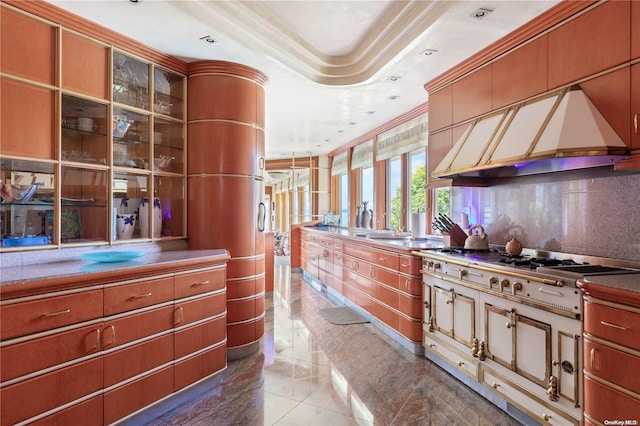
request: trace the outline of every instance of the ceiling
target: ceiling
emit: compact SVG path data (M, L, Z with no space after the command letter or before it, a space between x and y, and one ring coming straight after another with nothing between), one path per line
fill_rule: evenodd
M163 0L47 0L52 4L109 28L154 48L189 62L197 60L223 60L247 65L264 73L270 79L266 86L266 159L274 159L326 154L428 101L424 84L556 4L560 0L462 0L458 1L394 0L311 1Z

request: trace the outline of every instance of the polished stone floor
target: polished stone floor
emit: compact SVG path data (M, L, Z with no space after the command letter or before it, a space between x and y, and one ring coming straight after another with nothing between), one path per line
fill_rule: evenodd
M518 425L510 417L422 356L415 356L369 323L348 325L332 325L318 313L320 308L334 306L327 298L307 285L299 272L291 272L286 262L276 262L275 292L266 295L266 329L260 352L241 360L231 361L216 383L207 383L196 388L182 404L152 418L141 417L126 423L158 426L169 425L268 425L323 426L358 425Z

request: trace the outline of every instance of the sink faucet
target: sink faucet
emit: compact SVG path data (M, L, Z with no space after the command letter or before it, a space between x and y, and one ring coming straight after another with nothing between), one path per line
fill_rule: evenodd
M404 226L401 225L402 222L400 217L399 217L395 211L390 211L388 212L384 212L384 216L390 215L391 217L397 221L398 225L394 228L393 229L395 235L397 235L401 234L404 230Z

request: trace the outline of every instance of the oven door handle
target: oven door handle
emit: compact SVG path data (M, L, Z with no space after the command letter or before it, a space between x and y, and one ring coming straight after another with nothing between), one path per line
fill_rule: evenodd
M543 293L547 294L561 297L562 295L562 293L557 291L551 290L541 287L537 290L541 293Z

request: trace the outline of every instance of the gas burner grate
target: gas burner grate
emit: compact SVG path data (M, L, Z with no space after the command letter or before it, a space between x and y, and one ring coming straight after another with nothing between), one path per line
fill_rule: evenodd
M469 254L490 253L497 253L497 250L493 249L470 249L462 247L445 247L439 250L441 253L460 254Z

